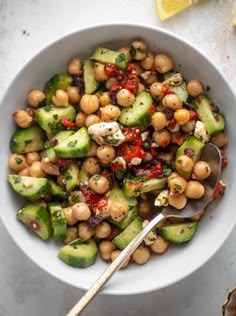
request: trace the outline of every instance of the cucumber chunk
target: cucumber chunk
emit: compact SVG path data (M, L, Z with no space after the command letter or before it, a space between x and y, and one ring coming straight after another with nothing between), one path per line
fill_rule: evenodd
M82 169L80 170L79 181L81 186L86 185L88 185L89 178L83 170Z
M108 199L108 201L113 202L123 202L127 203L129 207L129 211L127 215L120 221L119 222L115 221L110 217L106 218L107 221L122 229L123 230L137 217L138 213L137 203L138 203L136 198L130 197L126 197L122 190L116 187L115 186L110 192Z
M100 84L100 82L95 79L94 74L94 63L90 60L85 60L84 63L84 68L83 77L85 85L85 94L93 94L98 88Z
M39 151L44 149L45 133L40 127L35 126L31 126L27 128L19 128L15 131L11 137L10 142L10 148L13 153L26 153L35 151Z
M127 68L128 62L128 55L125 53L121 53L118 51L113 50L105 48L99 47L97 47L93 54L91 58L96 61L107 64L114 64L119 68L123 70L124 70Z
M199 222L189 222L185 223L182 223L161 227L158 230L160 235L165 239L171 242L178 244L186 242L190 240L191 240L197 229L198 223Z
M41 239L46 240L48 240L51 236L51 228L50 217L47 211L44 207L37 205L30 204L20 209L16 215L17 219L21 221L26 227L38 235Z
M69 192L73 191L75 188L79 183L79 168L77 164L73 163L71 164L65 168L65 173L64 171L65 178L65 182L66 190Z
M180 98L182 102L187 102L187 101L189 97L187 90L187 86L185 81L184 81L178 86L172 86L170 87L171 91L178 95Z
M175 163L175 165L177 161L180 156L185 154L185 149L189 148L193 150L193 156L191 157L195 163L196 162L200 159L201 153L205 145L204 144L204 143L199 140L194 136L190 135L178 149L176 154ZM181 176L188 179L191 175L191 171L189 172L184 171L180 169L176 166L176 169L180 176Z
M123 186L123 190L124 194L128 197L132 197L140 195L142 193L150 192L151 191L164 188L166 184L166 178L158 179L155 178L147 180L142 181L139 177L135 177L135 178L127 180L125 180Z
M65 158L77 158L85 156L88 152L90 145L90 138L88 133L87 128L83 127L76 132L61 143L54 147L57 156Z
M65 130L65 128L60 122L61 119L65 118L72 121L74 120L76 115L76 111L74 107L70 105L66 107L57 107L51 104L48 105L44 107L40 108L38 108L35 112L35 118L36 120L43 130L50 134L55 134L59 132L60 131Z
M51 102L52 97L58 89L62 90L66 90L72 83L72 78L69 74L65 73L60 73L62 74L57 74L52 77L46 84L44 91L46 98L45 100L47 105L48 104Z
M141 129L144 130L149 126L151 119L151 117L149 111L153 105L153 101L151 96L149 93L145 92L140 92L137 96L133 105L126 107L122 109L121 114L119 118L119 122L124 126L129 126L127 127L136 126L140 126Z
M15 175L8 175L8 180L12 187L14 191L23 197L30 201L34 201L38 199L44 198L50 191L50 186L47 179L45 178L39 178L23 176Z
M66 239L67 231L67 224L62 207L60 203L56 202L52 202L48 204L50 215L51 213L51 220L53 232L53 236L56 241L62 241Z
M205 126L208 133L210 135L223 131L225 127L225 122L224 117L222 114L218 113L214 113L211 108L211 105L212 101L208 98L202 95L193 100L193 102L196 112L197 110L198 115Z
M92 239L84 241L85 240L78 239L60 249L59 254L58 252L58 257L67 264L73 267L80 268L85 268L95 263L97 256L98 251L97 246L94 240Z
M67 193L63 191L63 189L56 183L51 179L48 179L48 182L50 186L50 192L52 195L53 196L58 197L56 198L61 199L63 200L67 198Z
M123 231L112 240L112 242L116 248L123 249L132 241L143 228L142 224L143 224L142 220L139 218L137 218L129 224Z

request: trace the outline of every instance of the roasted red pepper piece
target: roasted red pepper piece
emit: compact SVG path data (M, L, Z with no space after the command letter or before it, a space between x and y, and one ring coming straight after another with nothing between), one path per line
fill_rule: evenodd
M213 196L215 198L219 198L223 196L225 192L225 187L221 182L221 180L217 185L216 189Z

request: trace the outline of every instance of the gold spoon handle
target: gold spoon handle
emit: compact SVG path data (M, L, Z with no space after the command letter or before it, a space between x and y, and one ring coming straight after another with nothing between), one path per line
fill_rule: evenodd
M85 294L66 316L76 316L80 315L83 310L96 295L106 283L113 275L123 264L135 250L140 244L146 236L158 223L162 221L166 216L161 213L154 218L153 218L145 228L132 240L114 261L110 265L100 276Z

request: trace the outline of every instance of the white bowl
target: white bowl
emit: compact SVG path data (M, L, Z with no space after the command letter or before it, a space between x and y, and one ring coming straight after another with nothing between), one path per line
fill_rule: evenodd
M7 162L9 154L9 138L15 128L12 118L12 112L21 109L25 106L27 93L31 88L42 88L45 82L54 74L65 70L68 60L75 56L88 57L96 46L101 45L109 47L118 47L130 42L134 39L141 38L147 42L151 50L168 52L172 56L175 63L175 68L180 70L187 79L194 78L199 79L206 85L210 86L210 94L226 115L227 123L227 130L230 140L229 165L223 176L229 184L225 196L217 205L215 204L201 222L195 238L184 246L171 247L163 256L153 256L152 260L143 266L133 265L124 271L119 271L104 289L105 293L118 295L142 293L163 288L172 284L184 278L198 269L217 251L229 235L236 222L234 203L235 187L235 178L232 171L236 168L236 136L235 123L236 111L234 94L226 80L211 60L187 42L166 31L153 27L125 24L116 24L90 27L64 37L45 48L26 64L17 76L9 88L2 102L0 120L1 148L0 164L1 168L0 176L1 198L1 218L9 233L23 252L40 267L52 275L64 282L79 288L88 289L108 265L99 259L94 265L86 269L76 269L68 266L56 257L60 246L52 242L44 242L26 230L24 226L17 221L15 217L16 211L23 205L23 201L14 194L7 183L6 176L8 172Z

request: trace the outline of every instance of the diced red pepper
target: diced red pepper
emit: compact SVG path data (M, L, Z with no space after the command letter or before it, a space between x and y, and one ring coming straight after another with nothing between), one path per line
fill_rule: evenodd
M119 69L116 65L112 64L107 64L104 69L104 71L107 76L112 77L116 75L119 71Z
M162 91L164 95L171 94L173 93L168 85L163 85L162 87Z
M129 73L134 72L132 71L136 70L135 65L132 63L130 63L127 68L126 72Z
M222 185L220 181L217 185L216 189L213 196L215 198L219 198L223 196L225 192L225 186Z
M70 129L74 129L73 130L77 128L77 127L76 123L69 120L65 118L62 118L60 121L62 125Z
M139 175L145 175L147 179L156 178L160 177L161 175L162 177L162 166L160 162L157 162L155 166L151 167L148 169L142 169L144 168L137 170L139 171L135 174L138 176Z
M147 153L143 151L140 147L136 146L129 145L129 144L124 143L120 145L118 149L118 155L122 157L128 163L130 163L131 162L133 158L138 158L143 159L146 155Z
M95 211L97 207L98 203L100 199L100 195L96 193L91 190L86 186L82 187L81 186L81 191L86 201L86 202L93 211Z
M137 91L137 82L136 82L133 80L129 80L125 83L124 88L125 88L131 92L131 93L135 94Z
M136 126L138 127L126 128L122 128L122 132L125 137L125 142L131 143L133 145L141 147L142 145L141 135L141 131L140 127Z
M148 110L148 114L151 115L156 111L156 110L155 106L151 105Z
M111 163L111 168L114 173L119 169L123 169L124 167L122 163Z
M221 150L220 149L221 154L222 168L225 168L228 164L228 159L226 154L225 151Z
M167 139L164 139L161 143L161 147L165 148L166 147L168 146L169 142Z
M100 198L97 205L97 209L100 211L102 211L108 204L108 199L105 197L101 198Z
M113 84L110 88L110 91L113 92L117 92L121 87L119 83L117 83Z
M56 165L59 167L69 166L70 165L72 161L71 159L57 158Z
M196 119L197 118L197 114L196 111L195 111L192 109L189 110L190 114L190 120Z

